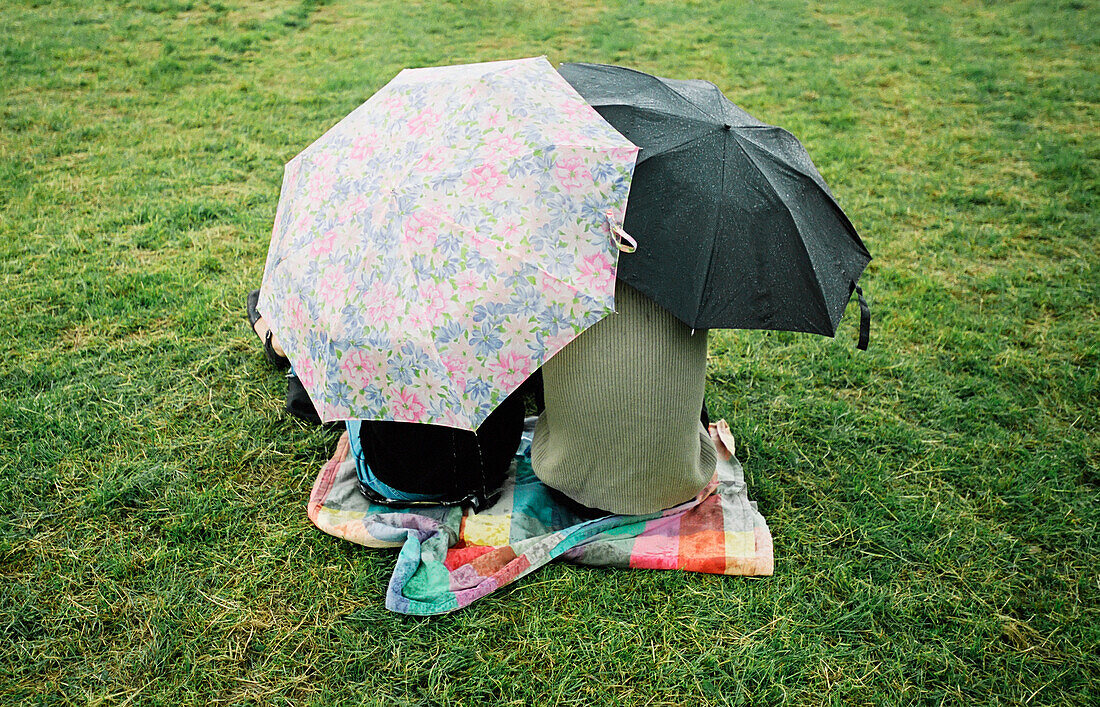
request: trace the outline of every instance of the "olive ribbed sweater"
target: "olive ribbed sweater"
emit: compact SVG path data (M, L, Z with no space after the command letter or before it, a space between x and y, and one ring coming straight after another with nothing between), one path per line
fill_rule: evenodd
M546 408L538 420L532 447L532 469L543 482L584 505L622 514L650 513L692 499L712 477L716 464L716 450L700 422L706 371L707 331L699 330L692 334L690 328L636 289L619 282L616 287L616 312L596 323L542 366Z

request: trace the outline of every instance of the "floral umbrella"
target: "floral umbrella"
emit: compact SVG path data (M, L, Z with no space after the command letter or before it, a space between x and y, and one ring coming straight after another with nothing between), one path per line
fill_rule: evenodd
M614 131L542 57L512 61L406 70L287 164L258 305L281 342L323 420L358 419L410 421L473 429L538 367L589 326L613 311L619 234L638 148Z

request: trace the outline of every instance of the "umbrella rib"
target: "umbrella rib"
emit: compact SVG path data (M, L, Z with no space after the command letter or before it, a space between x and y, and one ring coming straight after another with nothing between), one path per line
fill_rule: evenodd
M556 276L540 265L536 264L535 267L537 271L558 282L567 287L576 293L581 294L585 294L580 288L575 285Z
M777 128L773 125L746 125L745 128L738 128L738 135L780 161L804 177L811 180L833 206L842 221L850 231L857 234L857 243L867 256L871 256L866 247L859 239L856 228L828 189L822 186L824 182L820 175L815 176L806 172L782 157L769 150L768 145L759 143L749 135L741 135L740 130L779 130L791 136L791 140L798 141L795 136L781 128Z
M715 129L720 129L720 125L716 122L693 117L682 116L677 113L676 117L688 122L697 124L703 128L711 128L712 130L703 132L703 134L695 135L689 137L683 141L665 148L658 152L651 152L651 148L635 144L629 138L625 138L639 148L637 165L649 159L681 148L695 141L711 135ZM630 108L639 113L647 113L658 116L662 115L659 111L639 109L626 103L601 103L598 107L612 106ZM616 131L620 130L616 127Z
M712 232L711 251L708 258L706 273L706 279L699 294L699 301L696 307L696 311L692 326L694 329L698 323L701 309L708 290L712 273L712 268L718 241L718 230L721 223L721 218L715 218L715 224ZM722 179L721 183L724 188L728 166L728 140L723 142L722 167ZM728 197L723 188L723 201L725 201Z
M824 299L822 286L812 259L804 242L801 237L796 239L810 265L809 270L816 286L814 289L815 301L819 308L819 314L823 314L826 320L831 322L831 318L827 304ZM757 161L737 140L735 135L733 141L741 152L756 168L776 193L780 193L767 173L762 169ZM783 207L797 233L798 227L790 207L780 198L779 202Z
M694 102L676 90L660 77L630 68L615 65L594 63L587 66L611 69L616 72L626 72L646 81L651 85L656 85L658 89L674 95L681 101L716 122L722 122L701 108ZM609 103L606 105L617 105L634 108L635 104L617 103ZM642 93L642 89L635 89L635 94ZM580 67L586 66L582 63L573 65ZM586 101L589 99L582 94ZM566 63L561 66L568 66Z
M416 162L410 159L399 179L393 180L391 188L395 189L399 185L404 185L406 181L416 168ZM453 115L459 115L464 114L467 109L474 105L477 99L476 95L470 95L459 102L458 107L449 112ZM478 76L476 84L471 84L471 88L484 88L489 84L486 80L486 75ZM431 137L438 138L442 135L442 131L435 131L430 133ZM439 144L438 141L431 144Z
M738 136L743 137L758 148L779 160L786 166L801 175L811 180L816 188L826 197L843 223L856 237L857 244L868 258L872 257L858 236L856 229L828 189L823 187L824 182L820 177L806 172L775 153L765 145L754 139L749 135L741 135L739 130ZM752 129L756 130L767 129L775 129L787 132L773 126L747 126L743 129ZM797 142L793 135L787 133L793 139Z
M537 271L558 282L578 294L587 294L574 284L560 278L550 272L538 263L528 263L534 266ZM449 214L441 212L438 215L452 225L468 233L472 232L471 228L460 223ZM435 352L439 355L438 348ZM512 258L518 261L519 258Z
M795 165L781 155L777 155L768 145L760 142L752 136L752 132L759 132L769 130L777 130L784 133L801 146L801 144L794 135L783 129L776 126L766 125L757 125L755 126L739 126L737 129L739 136L743 137L761 150L771 155L793 170L814 181L817 182L820 176L809 173ZM742 135L743 130L746 134Z
M538 271L568 287L575 292L583 294L582 290L573 284L556 276L544 268L541 264L535 263L528 263L535 267ZM444 219L450 224L468 233L473 233L473 230L468 226L461 224L450 215L444 212L437 212L437 215ZM515 260L521 260L514 256L510 256Z
M702 107L697 103L683 94L676 90L673 86L666 84L662 81L661 83L687 103L697 109L703 115L709 118L716 123L725 124L724 119L713 115L712 113ZM722 95L721 90L713 83L707 82L717 91L720 96Z
M626 102L607 100L603 100L599 104L593 108L615 107L626 108L636 113L645 112L661 115L672 115L683 120L707 125L724 124L721 120L714 118L700 109L698 111L704 114L702 118L668 110L660 111L652 109L641 108L634 104ZM688 102L691 107L698 108L694 103Z
M719 129L713 132L697 135L680 143L669 147L658 153L652 154L638 160L639 164L647 159L670 153L674 151L678 151L694 143L714 135L723 131ZM645 152L644 147L641 152Z
M633 148L642 149L620 134L620 136L628 144L616 143L618 144L590 142L585 144L555 143L555 148L572 148L582 150L598 150L602 151L606 150L621 149L632 147Z
M423 338L423 343L425 343L425 354L430 350L434 355L436 363L445 368L442 359L443 358L434 338L428 336ZM406 244L403 240L399 242L398 247L405 262L406 266L405 271L411 279L414 269L408 251L405 246ZM449 377L447 379L452 386L452 391L457 387ZM452 219L450 219L453 224L462 227ZM446 214L441 213L438 215L446 217Z

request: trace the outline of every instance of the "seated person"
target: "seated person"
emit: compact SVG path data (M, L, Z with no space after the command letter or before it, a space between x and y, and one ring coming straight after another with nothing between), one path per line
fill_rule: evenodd
M506 476L522 435L525 408L524 397L529 391L539 397L540 376L536 373L491 413L476 432L441 426L402 422L350 420L346 422L351 452L355 461L360 490L372 502L393 505L469 505L476 508L488 505ZM275 367L288 368L290 363L277 339L257 310L258 291L253 291L247 299L248 319L264 346L265 356ZM288 375L287 412L318 425L320 420L304 388L291 369Z
M718 453L701 418L706 371L707 331L693 331L665 309L621 281L616 286L616 312L594 324L542 366L545 407L536 426L531 454L533 471L543 482L593 512L603 511L619 514L641 514L654 512L691 500L713 478Z
M346 423L361 491L372 502L393 505L467 505L479 508L489 505L505 479L522 434L524 418L523 387L510 396L489 415L476 432L441 426L402 422L353 420Z

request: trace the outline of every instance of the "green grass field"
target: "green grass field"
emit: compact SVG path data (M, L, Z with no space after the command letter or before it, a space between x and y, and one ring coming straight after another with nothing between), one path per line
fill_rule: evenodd
M0 705L309 704L707 705L712 704L1095 704L1100 697L1100 430L1100 252L1097 247L1100 144L1100 8L1095 2L591 1L138 0L113 2L4 0L0 62ZM304 514L309 487L336 438L283 415L283 378L266 364L242 314L245 294L259 283L285 162L404 67L541 55L560 61L618 62L665 76L710 78L743 108L800 136L875 257L863 280L874 314L870 351L854 350L858 310L853 303L836 339L761 332L714 333L707 389L712 413L730 420L749 482L776 539L776 574L758 579L553 565L455 614L423 620L390 614L382 604L392 558L319 533Z

